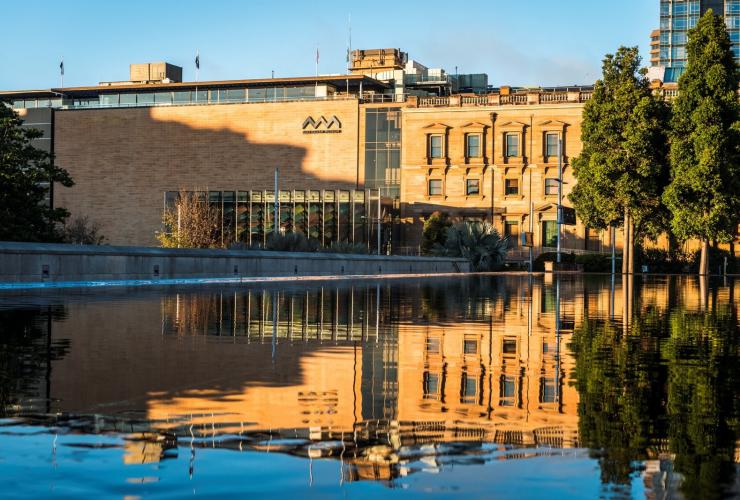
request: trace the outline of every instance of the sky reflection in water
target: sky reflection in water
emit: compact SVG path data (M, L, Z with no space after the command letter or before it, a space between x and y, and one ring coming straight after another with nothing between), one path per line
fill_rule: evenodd
M304 495L418 495L428 492L494 497L584 497L604 496L716 498L738 494L739 349L736 282L678 277L636 278L625 286L606 277L479 277L252 288L132 290L1 295L0 309L0 487L19 496L65 495L84 496L269 494L279 490Z

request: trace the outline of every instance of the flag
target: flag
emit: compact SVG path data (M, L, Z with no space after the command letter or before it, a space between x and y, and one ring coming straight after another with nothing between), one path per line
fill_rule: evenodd
M62 76L64 76L64 63L62 59L59 66L61 75Z
M200 64L199 53L196 54L195 63L196 69L198 69L200 68Z
M346 53L346 62L349 63L350 61L350 49L348 46Z

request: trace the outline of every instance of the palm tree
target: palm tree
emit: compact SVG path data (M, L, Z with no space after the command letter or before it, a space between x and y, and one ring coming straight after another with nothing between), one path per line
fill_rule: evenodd
M472 222L466 221L455 224L447 229L446 239L444 245L438 244L432 250L433 255L464 258L469 260L475 271L490 271L494 270L503 264L508 248L508 238L502 238L493 225L487 222Z

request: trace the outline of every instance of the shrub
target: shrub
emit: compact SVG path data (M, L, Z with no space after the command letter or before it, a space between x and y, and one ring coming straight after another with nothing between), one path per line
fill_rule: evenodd
M208 202L207 198L195 192L180 190L175 205L165 210L163 217L163 224L166 230L155 235L164 248L216 248L223 247L221 229L221 218L218 210Z
M320 246L319 242L313 239L310 239L301 233L287 233L285 234L272 234L267 237L266 245L262 249L272 251L295 252L316 252Z
M447 234L447 230L452 224L447 214L442 212L436 211L424 222L421 247L422 254L426 255L430 254L436 245L444 245Z
M327 253L359 254L368 254L368 249L366 245L362 243L340 242L333 242L330 246L321 250Z
M611 256L603 254L583 254L575 256L575 263L583 266L584 272L592 272L596 273L611 272ZM621 258L617 259L616 268L621 270Z
M105 237L100 234L100 229L98 224L90 221L87 216L79 217L74 218L65 225L62 232L62 240L66 243L84 245L99 245L103 244Z
M508 248L508 238L501 238L497 230L489 222L471 222L467 221L455 224L448 228L444 245L438 244L432 250L433 255L465 258L471 262L474 271L492 271L502 267Z

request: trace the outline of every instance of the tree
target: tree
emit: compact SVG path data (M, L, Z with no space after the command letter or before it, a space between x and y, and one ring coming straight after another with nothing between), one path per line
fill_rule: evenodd
M740 109L737 92L740 83L729 36L722 19L709 10L689 33L687 46L688 64L678 83L679 94L673 105L670 158L671 162L670 183L664 194L664 200L671 213L671 227L678 239L698 238L701 242L700 275L708 274L709 240L728 242L733 241L740 218Z
M447 230L452 224L447 214L435 210L424 223L421 247L421 254L428 255L436 245L444 245Z
M444 245L436 245L432 252L434 255L465 258L469 260L475 271L491 271L502 265L508 249L508 238L501 238L497 230L489 222L460 222L448 228Z
M157 238L163 247L170 248L218 248L223 246L221 235L221 220L219 211L208 202L207 192L190 192L181 190L174 205L166 209L163 215L163 224L166 230L157 234Z
M64 242L72 244L87 245L102 245L106 239L101 233L99 224L93 222L86 216L78 216L73 218L65 224L63 231L62 238Z
M603 62L603 78L596 82L592 99L585 105L582 127L583 152L572 162L577 183L569 196L579 216L586 226L600 230L619 223L624 226L625 240L623 272L634 272L633 250L635 242L647 236L656 236L664 228L665 210L661 203L662 191L668 179L666 125L668 118L667 105L652 93L645 71L640 69L641 58L637 47L620 47L616 54L608 54Z
M60 227L69 215L67 210L60 208L52 208L45 203L48 190L47 185L58 183L66 187L72 186L73 182L67 171L54 165L52 155L32 146L31 141L43 135L40 131L22 127L22 119L4 102L0 101L0 240L13 241L57 241L61 239Z

